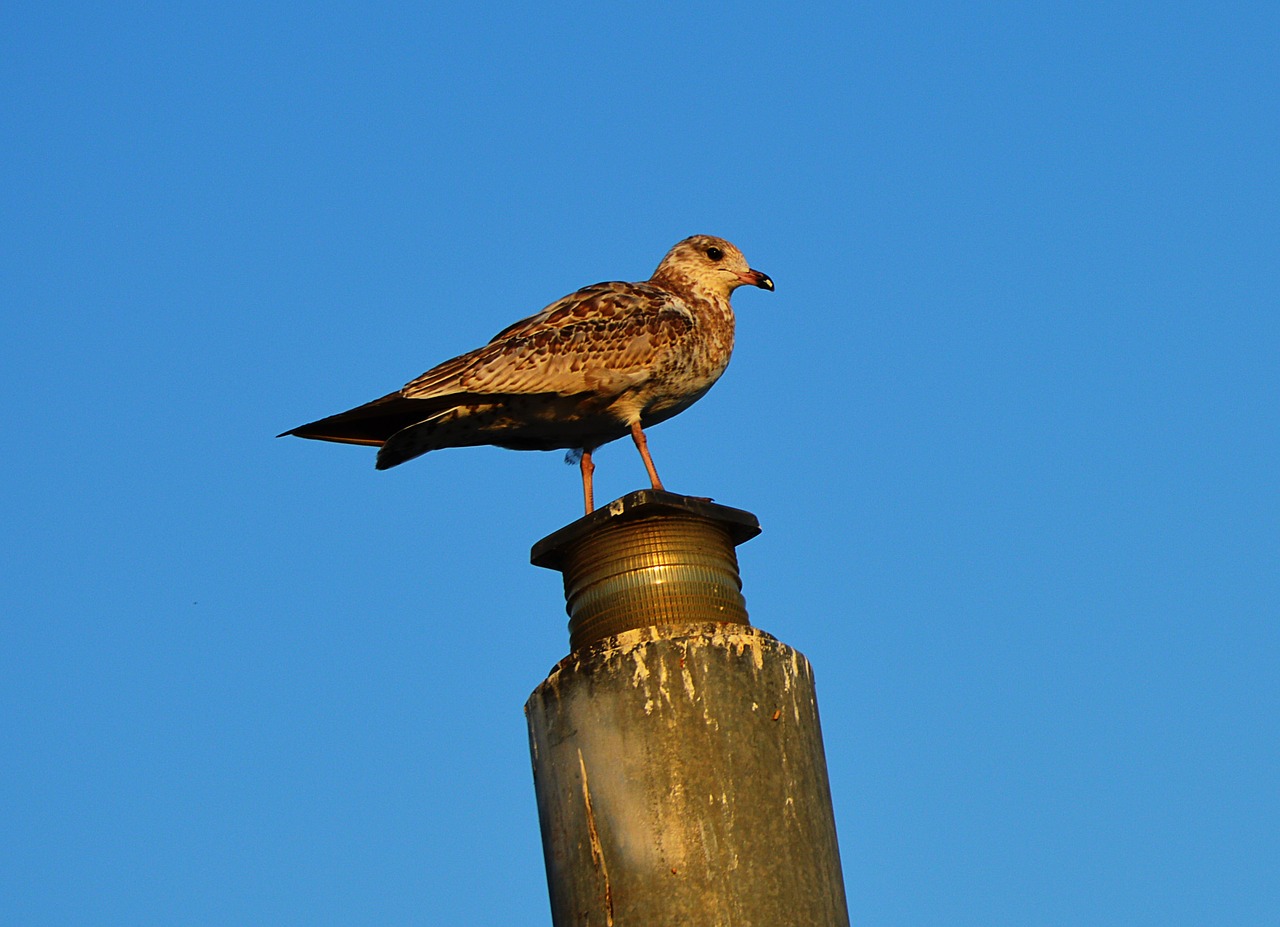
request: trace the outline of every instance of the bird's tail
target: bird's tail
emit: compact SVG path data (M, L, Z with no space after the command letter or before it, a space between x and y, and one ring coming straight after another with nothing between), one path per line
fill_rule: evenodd
M377 455L376 469L385 470L422 455L430 451L452 445L441 433L442 426L446 426L458 417L456 409L445 409L421 421L395 432L384 442Z

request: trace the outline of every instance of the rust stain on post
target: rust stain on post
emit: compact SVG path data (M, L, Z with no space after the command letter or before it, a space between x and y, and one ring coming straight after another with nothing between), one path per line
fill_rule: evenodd
M607 866L595 819L595 815L592 807L586 766L581 750L577 750L581 775L582 791L589 837L592 862L599 870L603 879L606 916L608 927L613 926L613 901Z

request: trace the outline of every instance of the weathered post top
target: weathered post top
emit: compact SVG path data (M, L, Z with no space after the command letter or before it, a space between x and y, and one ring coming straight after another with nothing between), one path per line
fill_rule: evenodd
M640 490L628 494L540 540L531 549L531 563L563 573L571 649L576 651L600 639L636 628L714 622L749 625L735 548L761 532L754 514L701 499L655 490Z
M526 713L554 927L679 927L719 924L747 927L848 927L849 923L812 671L803 655L748 623L735 548L761 531L754 514L654 489L633 492L557 531L533 546L532 563L563 573L572 651L529 696Z

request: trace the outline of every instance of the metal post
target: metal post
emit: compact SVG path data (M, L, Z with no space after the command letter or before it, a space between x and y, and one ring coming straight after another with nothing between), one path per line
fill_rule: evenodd
M554 926L563 927L845 927L848 917L811 668L804 656L748 623L734 547L760 533L754 515L701 500L645 489L628 495L545 538L533 548L533 563L564 572L572 651L531 694L526 709Z

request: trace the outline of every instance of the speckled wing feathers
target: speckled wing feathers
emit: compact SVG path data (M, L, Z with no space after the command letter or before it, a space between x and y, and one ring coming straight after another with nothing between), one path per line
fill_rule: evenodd
M485 346L440 365L405 385L400 394L408 399L430 399L464 392L472 396L546 394L569 396L587 392L615 394L643 382L671 341L688 333L694 325L693 312L672 294L651 285L609 282L586 287L500 332Z

